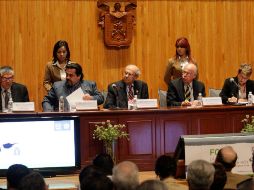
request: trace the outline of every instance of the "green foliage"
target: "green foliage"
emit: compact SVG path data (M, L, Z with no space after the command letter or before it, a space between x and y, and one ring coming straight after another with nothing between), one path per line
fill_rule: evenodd
M241 131L243 133L247 133L254 132L254 116L251 116L251 117L248 115L244 116L246 117L240 122L242 122L244 126Z
M121 130L126 127L124 124L111 124L110 120L107 120L106 123L104 122L101 123L101 125L95 125L96 127L95 131L94 129L93 138L96 139L101 140L105 142L112 142L118 139L119 138L124 138L128 139L128 135L125 131Z

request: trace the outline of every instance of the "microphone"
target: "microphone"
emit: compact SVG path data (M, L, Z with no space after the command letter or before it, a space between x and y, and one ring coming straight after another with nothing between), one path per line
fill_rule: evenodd
M238 88L239 90L240 88L239 84L236 83L234 79L235 78L230 78L230 82L233 82Z

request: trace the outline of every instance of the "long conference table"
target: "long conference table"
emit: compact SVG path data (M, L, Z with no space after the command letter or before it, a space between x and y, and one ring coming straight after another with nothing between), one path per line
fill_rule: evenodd
M181 135L215 134L228 133L239 133L243 127L242 120L247 115L254 115L254 106L223 106L216 106L196 108L177 107L173 107L154 109L130 110L103 110L93 111L71 112L44 112L22 113L0 113L0 119L6 117L33 117L49 116L53 117L60 116L67 116L74 115L80 117L80 142L81 164L82 167L90 163L96 154L103 152L103 146L102 142L93 139L93 132L96 124L109 120L114 123L125 124L126 126L125 130L129 133L129 140L125 139L120 139L117 143L116 158L118 162L125 160L129 160L135 162L141 171L154 170L154 164L158 156L165 154L173 154L179 139Z

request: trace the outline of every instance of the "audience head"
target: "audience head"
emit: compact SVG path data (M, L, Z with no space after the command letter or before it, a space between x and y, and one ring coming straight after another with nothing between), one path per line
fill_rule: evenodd
M186 56L190 57L191 55L191 51L189 43L187 39L188 38L182 37L177 39L175 44L176 50L176 57Z
M31 172L31 173L25 176L22 180L19 187L19 190L47 190L48 188L45 182L43 177L40 173L36 172Z
M189 63L191 64L188 64L183 67L182 78L184 83L189 84L196 78L197 74L197 66L195 64Z
M67 64L65 69L66 73L66 80L68 84L68 85L72 86L83 80L83 76L82 67L77 63L69 63L71 64Z
M237 74L238 81L240 85L245 85L247 81L250 77L252 73L252 66L250 64L244 63L242 64L241 64L239 69L238 70L238 76Z
M222 164L218 163L214 163L213 165L215 169L214 180L210 188L210 190L223 190L227 180L227 177L225 169Z
M15 165L11 165L8 169L6 173L7 183L7 189L17 189L19 186L20 182L22 179L24 177L30 173L30 171L25 165L19 164L13 164Z
M125 161L121 162L115 166L114 165L112 179L114 184L115 184L117 190L134 190L139 184L139 179L138 168L135 163L128 161Z
M135 65L127 65L125 68L123 77L123 81L128 85L132 84L139 76L141 73L139 68Z
M162 180L166 178L171 176L175 176L176 170L176 161L172 157L165 155L161 155L157 160L155 164L155 172L158 177L159 175L160 180Z
M85 178L83 178L80 184L81 190L113 190L113 182L104 174L96 174L96 175Z
M107 175L112 175L112 171L114 164L114 163L110 155L108 154L102 153L98 155L94 158L93 163L93 165L97 166L99 168Z
M1 82L0 80L1 87L5 89L6 90L8 90L11 86L13 82L14 76L14 69L13 71L12 67L8 66L4 66L0 68L0 72Z
M215 161L215 163L221 163L224 167L226 171L230 171L235 167L237 159L237 154L231 146L227 146L222 148L218 151Z
M215 169L214 169L213 165L206 161L202 160L195 160L189 164L187 171L187 181L189 185L189 189L192 190L209 190L214 178Z
M250 178L246 180L241 182L238 184L237 185L237 190L254 190L254 179L252 178Z
M79 180L80 184L81 182L84 178L88 178L95 175L104 174L101 170L101 169L94 165L89 165L85 167L81 170L81 171L79 175Z
M58 61L61 63L62 62L71 60L70 59L70 52L69 47L67 42L63 40L59 40L61 41L56 42L54 46L53 53L53 61L54 63Z
M167 186L161 181L157 180L147 180L143 182L137 187L137 189L135 190L168 190Z

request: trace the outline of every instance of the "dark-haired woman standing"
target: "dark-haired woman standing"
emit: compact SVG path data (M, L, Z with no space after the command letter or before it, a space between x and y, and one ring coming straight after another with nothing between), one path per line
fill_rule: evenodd
M52 88L53 83L57 81L65 80L66 76L65 70L65 66L70 63L74 63L70 61L70 52L69 47L67 42L63 40L59 40L54 46L53 53L53 60L47 63L45 70L45 72L43 84L44 88L48 91Z

